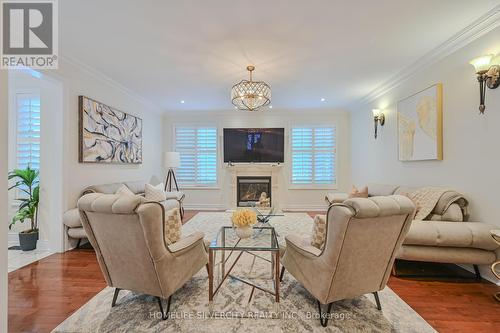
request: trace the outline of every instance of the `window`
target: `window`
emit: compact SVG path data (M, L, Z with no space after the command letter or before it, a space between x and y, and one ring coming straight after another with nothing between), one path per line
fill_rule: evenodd
M335 127L294 127L291 131L292 170L291 183L294 185L336 185L336 144L335 140L336 132Z
M176 178L181 185L188 186L213 186L217 184L217 127L203 127L187 126L185 127L175 127L175 150L180 153L181 164L176 173Z
M35 94L30 94L20 93L16 95L17 123L16 148L16 158L17 168L24 169L29 165L32 169L39 169L40 165L40 96Z

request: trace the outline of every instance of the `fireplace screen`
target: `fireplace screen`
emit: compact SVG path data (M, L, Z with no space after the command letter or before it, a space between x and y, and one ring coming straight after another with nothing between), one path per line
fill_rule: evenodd
M239 207L251 206L270 207L271 205L271 177L237 177L237 202Z

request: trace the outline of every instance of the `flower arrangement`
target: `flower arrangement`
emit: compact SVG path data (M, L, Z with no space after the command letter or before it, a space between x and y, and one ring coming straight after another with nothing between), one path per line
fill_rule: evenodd
M255 211L248 209L241 209L235 211L232 216L232 221L234 226L242 228L249 227L257 223L257 215Z

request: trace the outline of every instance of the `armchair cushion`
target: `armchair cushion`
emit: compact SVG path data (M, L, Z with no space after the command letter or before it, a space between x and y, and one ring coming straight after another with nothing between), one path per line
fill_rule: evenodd
M181 239L182 225L182 221L180 215L179 208L174 208L165 212L165 221L164 232L165 240L168 244L172 244L177 242Z
M308 237L304 238L297 235L292 234L285 237L287 247L286 250L287 252L289 250L297 252L305 256L310 257L317 257L321 254L321 250L311 245L311 241Z
M321 250L322 250L326 239L326 216L324 215L316 215L314 219L311 239L311 245Z
M204 240L204 234L201 232L195 232L191 234L168 246L169 251L173 253L183 252L183 250L187 250L189 249L200 241L205 245Z

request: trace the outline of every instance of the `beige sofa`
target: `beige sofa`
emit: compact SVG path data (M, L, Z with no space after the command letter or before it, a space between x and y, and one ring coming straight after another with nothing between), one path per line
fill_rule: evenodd
M144 192L146 181L143 180L139 181L131 181L98 185L93 185L88 187L83 190L81 196L92 193L114 194L122 185L126 185L132 192L138 195L144 195ZM77 247L79 247L82 239L86 239L87 235L83 227L78 209L74 207L63 214L63 222L67 230L67 233L70 238L78 240ZM168 192L166 201L162 202L162 204L166 210L175 208L179 208L181 212L181 218L183 214L182 203L185 195L181 192Z
M498 228L482 222L469 222L468 201L455 191L446 191L439 199L431 213L422 220L414 220L401 248L397 254L397 258L406 260L458 264L473 264L476 272L476 277L480 278L479 271L477 265L489 265L496 260L495 252L499 247L490 236L490 230ZM369 196L385 196L389 195L410 193L414 192L419 188L395 185L368 184ZM348 195L343 193L328 193L325 199L329 205L347 200Z
M331 205L328 210L326 218L326 241L322 250L312 246L310 240L301 235L286 235L286 249L283 259L283 266L289 272L317 299L320 312L320 321L322 325L326 326L333 302L344 299L357 297L369 293L373 293L379 310L381 306L377 293L384 288L389 277L396 254L402 243L409 228L415 212L415 206L411 200L403 195L388 196L367 198L355 198ZM321 314L321 303L328 304L327 314Z
M95 251L97 259L108 286L116 288L112 303L113 307L116 303L119 291L123 289L154 296L156 296L163 319L167 319L171 300L171 295L182 286L208 262L208 258L203 239L204 233L196 232L181 239L174 243L167 242L165 238L165 209L162 204L155 202L146 202L141 196L123 196L111 194L89 193L79 199L78 204L84 229ZM162 299L168 299L167 312L163 312Z

